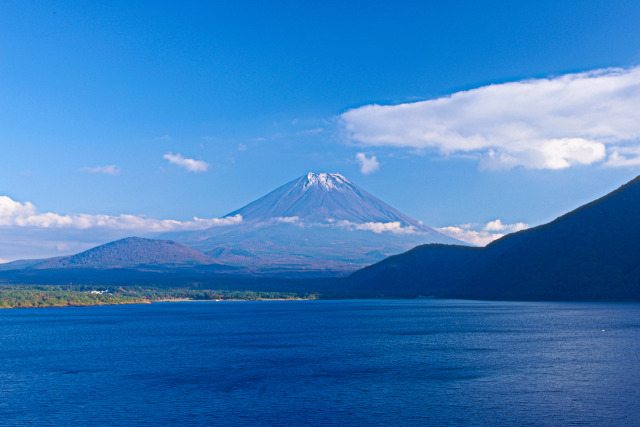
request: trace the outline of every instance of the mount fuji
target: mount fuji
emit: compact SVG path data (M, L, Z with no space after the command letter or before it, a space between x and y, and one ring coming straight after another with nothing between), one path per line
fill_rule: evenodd
M301 275L340 276L425 243L465 244L438 232L407 216L368 193L337 173L309 173L280 187L263 197L225 216L238 216L243 219L238 224L195 231L165 233L159 237L181 242L204 253L222 264L238 267L248 274L255 275L295 277Z

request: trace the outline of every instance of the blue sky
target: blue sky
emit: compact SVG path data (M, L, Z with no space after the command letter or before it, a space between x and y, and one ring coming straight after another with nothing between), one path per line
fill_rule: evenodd
M640 173L640 131L634 119L640 105L637 75L640 58L640 3L636 1L440 2L148 2L10 1L0 2L0 198L1 259L70 253L116 235L95 231L97 217L184 221L218 218L310 171L339 173L396 208L432 227L455 226L465 230L510 231L485 225L500 218L502 224L539 225L620 186ZM30 252L28 248L47 224L52 244ZM62 223L85 218L84 229L70 229Z

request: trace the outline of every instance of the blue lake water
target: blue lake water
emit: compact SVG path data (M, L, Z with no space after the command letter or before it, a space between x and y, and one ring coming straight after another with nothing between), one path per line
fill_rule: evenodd
M535 303L485 302L442 300L367 300L347 301L197 302L101 307L0 310L0 425L493 425L640 425L640 304Z

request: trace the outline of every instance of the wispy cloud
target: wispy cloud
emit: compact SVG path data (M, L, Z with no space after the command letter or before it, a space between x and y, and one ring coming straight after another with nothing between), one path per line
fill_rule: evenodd
M316 127L318 128L308 129L301 130L296 132L296 135L315 135L324 132L324 128L320 127Z
M385 222L366 222L362 223L345 220L340 220L330 219L325 222L307 222L303 219L297 216L290 217L277 217L268 222L261 224L268 225L289 224L304 228L323 227L334 228L351 231L360 230L373 232L377 234L387 233L407 235L421 234L422 232L413 226L403 226L399 221Z
M300 218L297 216L292 216L290 217L276 217L275 219L277 223L299 224L300 224Z
M365 153L359 152L361 153L357 153L355 157L357 162L360 164L360 172L364 174L369 174L379 170L380 166L379 162L377 160L376 156L367 157Z
M619 147L612 147L610 156L604 166L611 167L636 167L640 166L640 146L636 146L628 147L621 146Z
M95 174L117 175L122 171L115 165L107 165L103 166L90 167L86 166L79 169L79 171Z
M161 220L135 215L122 214L118 216L82 214L61 215L56 213L40 213L31 202L20 203L6 196L0 196L0 226L11 227L52 228L81 229L101 229L122 230L145 233L152 232L161 232L185 230L197 230L209 228L215 226L224 226L237 224L242 222L242 217L238 215L231 217L203 219L195 217L192 221Z
M351 230L360 230L371 231L378 234L384 233L401 234L418 234L419 232L414 226L403 226L399 221L387 222L373 222L357 223L345 220L333 222L335 227Z
M640 121L637 114L640 109L640 66L627 69L611 68L542 79L536 79L492 85L455 93L449 96L425 101L389 106L369 105L347 111L340 117L349 139L366 146L391 146L435 151L444 156L463 154L475 156L483 169L502 169L520 166L533 169L561 169L580 164L587 165L607 160L607 166L628 166L640 164L640 153L636 150L640 143Z
M163 158L167 160L172 164L185 168L187 171L196 173L205 172L209 169L209 164L201 160L197 160L189 158L184 158L180 153L174 154L170 152L163 155Z
M170 141L172 139L170 135L166 134L165 135L154 138L155 140L164 141Z
M493 241L498 239L509 233L523 230L529 228L528 224L521 222L510 224L504 224L499 218L484 225L478 224L463 224L439 228L435 229L444 234L462 241L478 246L485 246Z

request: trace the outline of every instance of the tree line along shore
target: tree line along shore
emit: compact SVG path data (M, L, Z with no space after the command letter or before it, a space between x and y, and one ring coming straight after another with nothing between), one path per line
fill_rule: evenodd
M312 293L282 292L273 292L242 290L181 289L145 287L101 287L77 285L12 285L0 285L0 308L27 308L50 307L85 306L152 303L166 301L187 301L191 300L212 301L237 300L241 301L317 299L320 295Z

